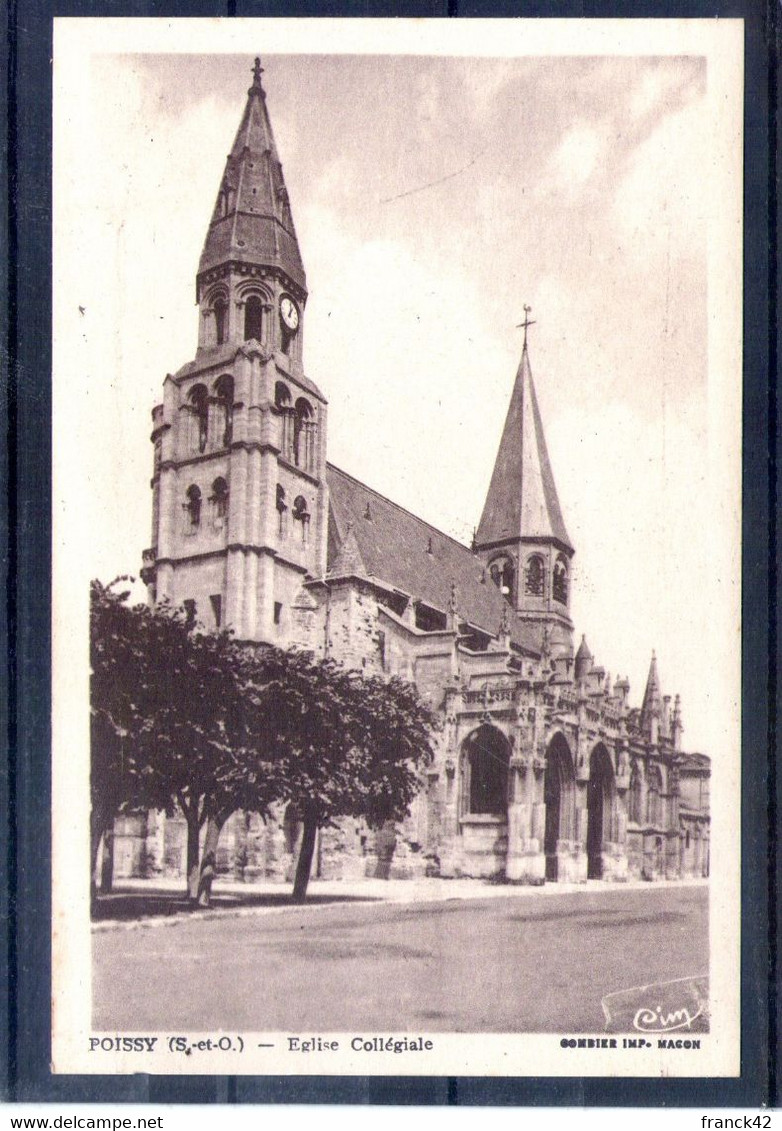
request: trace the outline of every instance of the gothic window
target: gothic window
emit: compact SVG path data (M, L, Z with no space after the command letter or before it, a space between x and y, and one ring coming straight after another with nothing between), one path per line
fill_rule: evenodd
M297 466L309 471L311 470L314 462L314 425L312 405L304 398L300 398L296 401L293 425L293 451L294 461Z
M187 490L185 508L188 514L191 527L198 527L200 524L201 514L202 498L200 489L195 485L191 485Z
M245 326L244 339L249 340L254 339L259 341L263 341L263 304L261 298L257 295L252 295L247 298L245 305Z
M306 543L307 541L310 516L307 509L307 503L303 496L300 495L295 498L292 513L293 519L301 523L301 534L302 542Z
M295 411L292 404L290 391L285 383L278 380L275 385L275 407L280 417L280 445L282 457L292 462L293 454L295 423Z
M212 609L215 626L218 630L221 626L222 602L222 598L220 594L215 594L210 596L210 601Z
M559 554L555 563L553 574L553 596L556 601L562 604L566 605L568 600L568 569L567 562L564 556Z
M663 823L662 779L659 767L650 768L648 780L647 801L647 820L650 825L659 826Z
M227 325L227 303L224 297L220 296L213 302L213 310L215 326L215 336L216 344L221 345L226 341Z
M494 560L490 565L489 572L492 580L506 599L513 602L514 596L515 569L512 561L507 555Z
M232 437L232 428L234 389L233 377L224 373L215 384L215 442L217 446L226 447L230 445Z
M544 596L544 579L545 575L543 559L540 555L536 554L529 558L526 565L525 578L525 592L527 595L540 597Z
M215 518L220 519L227 517L228 508L229 490L225 478L219 477L213 482L211 500L213 504Z
M199 384L192 389L189 395L190 409L194 423L192 448L201 452L205 451L207 440L208 418L208 393L205 385Z
M629 809L629 820L637 824L643 823L642 795L643 785L641 775L638 766L634 763L632 768L630 782Z
M196 622L197 608L196 601L193 599L187 599L183 601L183 606L185 613L185 625L187 629L193 628Z
M279 483L276 488L276 508L278 513L279 529L280 535L283 535L285 527L285 516L287 511L286 494L284 489Z
M500 731L489 725L482 725L464 741L464 767L467 779L465 794L469 814L506 816L508 801L508 783L509 749L507 741Z

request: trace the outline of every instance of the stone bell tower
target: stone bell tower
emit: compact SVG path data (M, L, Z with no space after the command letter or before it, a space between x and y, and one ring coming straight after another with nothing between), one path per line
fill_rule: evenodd
M195 278L200 330L195 359L165 379L163 402L152 411L154 451L152 545L145 553L143 575L152 602L170 601L208 629L230 627L238 638L289 643L296 636L291 610L306 579L325 574L327 525L326 454L326 400L303 370L303 339L307 286L288 196L267 107L260 60L256 59L244 112L227 161Z
M524 339L522 354L482 516L475 536L474 549L486 563L491 580L500 588L518 618L537 630L541 647L545 644L554 656L572 656L572 621L569 614L571 563L574 551L566 531L548 452L530 365L527 341L530 308L525 306Z

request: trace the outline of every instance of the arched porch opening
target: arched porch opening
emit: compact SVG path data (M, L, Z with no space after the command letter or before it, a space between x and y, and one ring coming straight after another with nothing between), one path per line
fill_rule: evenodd
M572 756L565 736L559 733L552 738L547 750L544 783L545 827L544 837L545 869L546 880L556 881L558 877L558 847L561 840L572 841L574 836L575 810L575 776Z
M510 747L507 739L502 732L489 724L482 724L465 739L462 747L463 759L463 812L468 815L491 815L506 818L508 801L508 771L510 756Z
M614 839L614 817L616 792L613 765L608 751L604 745L599 744L593 749L590 759L590 770L587 791L587 879L598 879L603 876L603 853L606 842Z

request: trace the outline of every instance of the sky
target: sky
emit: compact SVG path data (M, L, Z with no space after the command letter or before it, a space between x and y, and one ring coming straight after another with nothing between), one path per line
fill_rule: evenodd
M152 452L149 411L161 400L163 378L194 357L196 342L195 272L222 172L245 102L254 53L262 54L268 104L307 275L309 295L303 326L304 369L329 399L329 460L465 543L480 518L521 351L524 304L531 305L530 358L565 523L575 548L572 609L576 630L610 674L630 677L632 702L641 700L652 649L656 650L663 692L682 695L686 747L717 755L735 753L736 663L719 664L719 653L736 654L737 536L740 468L736 418L727 413L709 342L709 285L714 183L722 176L706 58L699 55L471 57L263 53L264 42L249 42L244 55L93 54L81 68L63 73L55 119L55 340L60 363L55 375L55 448L79 484L79 503L55 489L66 539L80 538L79 571L105 579L139 570L142 549L150 544Z

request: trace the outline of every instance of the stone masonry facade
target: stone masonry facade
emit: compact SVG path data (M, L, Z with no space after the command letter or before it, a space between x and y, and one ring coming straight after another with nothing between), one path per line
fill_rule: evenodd
M195 358L165 379L162 403L153 410L152 544L144 553L142 573L152 604L168 599L210 630L230 626L240 640L299 646L365 671L411 679L444 721L436 752L409 816L400 826L373 830L354 820L320 832L314 871L323 878L467 876L529 884L707 876L709 864L709 758L683 750L680 699L663 694L654 655L641 705L631 706L629 681L611 677L592 657L584 637L575 651L570 613L572 547L563 519L534 385L526 336L486 501L472 546L460 544L327 461L327 402L303 368L306 279L258 63L209 224L196 281L201 326ZM217 871L237 879L291 879L301 829L290 806L265 823L256 814L236 813L222 832ZM117 819L114 840L114 876L183 874L185 847L184 821L151 812Z

